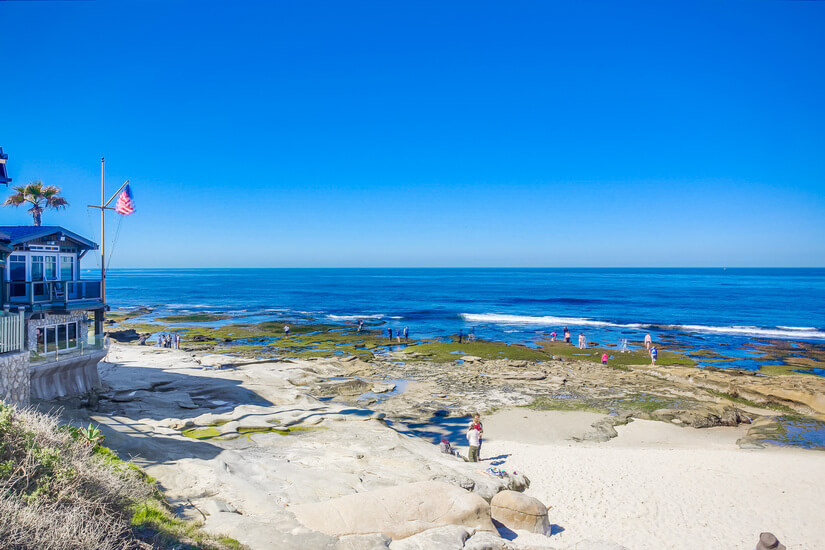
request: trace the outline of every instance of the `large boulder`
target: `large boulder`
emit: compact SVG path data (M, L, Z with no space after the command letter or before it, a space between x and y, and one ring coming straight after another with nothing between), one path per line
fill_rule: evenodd
M289 508L300 522L308 528L333 536L381 533L393 539L402 539L433 528L450 525L458 525L478 530L495 531L490 515L490 505L478 495L449 484L435 481L427 481L402 485L344 496L326 501L294 506Z
M492 518L512 530L525 530L536 533L550 535L550 526L546 506L537 499L515 491L505 490L495 495L490 502Z

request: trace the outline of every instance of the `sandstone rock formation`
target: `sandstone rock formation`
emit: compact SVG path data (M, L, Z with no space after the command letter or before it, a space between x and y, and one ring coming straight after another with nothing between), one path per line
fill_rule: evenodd
M506 490L500 492L493 497L490 504L492 518L512 530L525 530L535 533L549 535L550 529L546 506L537 499L514 491Z
M402 485L361 493L357 493L326 501L295 506L290 509L304 526L331 536L338 536L380 533L394 539L402 539L433 528L454 525L480 530L495 531L490 515L490 506L479 496L443 482L430 481Z

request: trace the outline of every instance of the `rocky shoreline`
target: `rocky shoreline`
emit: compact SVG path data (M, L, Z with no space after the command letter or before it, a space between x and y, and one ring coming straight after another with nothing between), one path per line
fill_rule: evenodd
M798 376L773 376L765 387L761 378L733 372L679 367L626 366L613 368L586 361L489 359L459 355L453 362L411 361L404 352L374 353L370 361L357 354L275 360L116 343L99 369L107 390L91 399L62 402L66 421L100 423L109 445L125 458L132 458L157 480L183 517L204 520L207 531L227 534L254 548L559 548L548 535L498 522L491 531L488 523L495 519L493 499L504 491L529 494L530 480L521 472L498 477L486 471L487 463L475 464L439 452L436 442L445 437L461 448L468 414L514 407L591 413L593 421L569 432L569 441L599 445L615 437L619 428L635 419L652 419L683 428L731 426L749 422L757 434L743 437L739 446L753 449L777 434L771 423L777 414L820 415L814 387L797 383ZM426 520L445 517L441 507L454 488L476 496L469 501L458 499L466 513L443 522ZM323 520L335 509L385 510L348 519L334 529L322 528ZM613 543L589 541L581 535L574 548L621 548ZM424 503L408 512L386 508L389 501ZM412 531L396 532L390 525L401 517L417 526ZM553 518L538 519L528 513L518 525L543 525ZM502 527L514 535L502 539ZM536 511L533 501L523 509Z

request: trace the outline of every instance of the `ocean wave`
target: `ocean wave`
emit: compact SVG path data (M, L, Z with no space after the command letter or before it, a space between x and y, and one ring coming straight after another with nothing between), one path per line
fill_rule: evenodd
M622 324L583 318L569 317L545 316L528 316L486 313L484 314L477 314L461 313L460 317L471 322L508 324L515 325L531 325L560 326L564 325L583 326L606 327L633 328L645 328L644 324Z
M481 314L461 313L460 317L469 322L514 325L569 326L590 326L594 327L667 330L728 335L750 336L763 338L825 340L825 332L814 327L797 327L779 326L774 328L749 326L722 326L640 323L623 324L575 317L537 316L527 316L489 313Z
M662 328L692 332L734 335L751 336L765 338L790 339L810 339L825 340L825 332L817 330L815 327L796 327L792 329L788 327L782 328L778 327L774 328L768 328L749 326L723 326L719 327L715 326L693 325L663 325Z

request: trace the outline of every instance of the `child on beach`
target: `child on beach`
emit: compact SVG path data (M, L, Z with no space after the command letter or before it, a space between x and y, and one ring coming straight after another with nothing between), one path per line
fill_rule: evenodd
M607 365L608 358L608 354L606 353L605 352L602 356L602 363L603 365Z
M650 355L653 367L654 366L656 365L657 355L658 355L657 348L654 346L650 348Z
M556 341L557 334L555 331L551 333L551 341L554 342Z
M475 416L474 421L469 427L466 436L468 440L469 447L468 458L469 462L478 462L479 458L479 448L481 441L481 425L475 423Z

